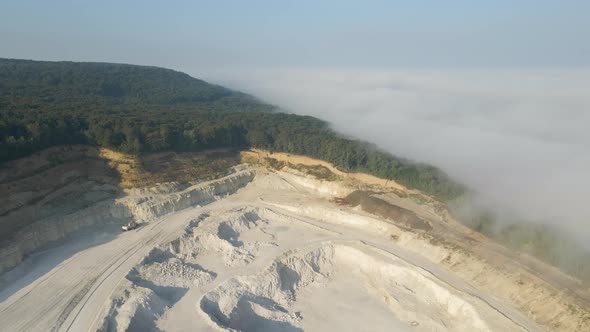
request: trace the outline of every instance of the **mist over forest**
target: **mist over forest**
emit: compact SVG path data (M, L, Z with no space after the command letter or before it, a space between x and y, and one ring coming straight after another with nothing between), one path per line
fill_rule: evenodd
M328 120L338 131L375 143L380 147L404 157L434 164L475 191L474 204L494 211L496 218L507 223L524 220L543 225L556 225L582 241L590 235L590 206L586 201L590 194L590 132L586 129L590 119L590 97L586 89L590 80L590 70L570 69L499 69L481 70L459 69L437 70L353 70L296 68L280 69L257 68L238 71L213 71L199 74L207 79L249 92L294 113L316 116Z

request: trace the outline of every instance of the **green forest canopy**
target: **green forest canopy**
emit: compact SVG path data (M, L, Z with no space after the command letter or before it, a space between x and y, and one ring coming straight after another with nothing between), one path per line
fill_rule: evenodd
M390 155L365 142L345 138L331 130L324 121L312 117L281 113L274 107L264 103L251 96L193 78L186 74L163 68L120 64L30 61L26 60L0 59L0 162L16 159L48 147L65 144L92 144L134 154L167 150L194 151L220 147L241 148L253 147L304 155L328 161L347 171L361 171L380 177L395 180L409 187L418 189L444 200L453 199L465 190L440 170L428 165L416 163Z

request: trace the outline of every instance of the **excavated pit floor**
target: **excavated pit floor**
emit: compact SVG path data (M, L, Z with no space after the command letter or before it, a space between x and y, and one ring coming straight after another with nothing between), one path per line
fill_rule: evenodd
M48 291L42 292L31 284L28 295L17 292L0 305L0 320L14 330L174 331L210 331L229 330L252 331L536 331L540 328L509 305L472 286L415 252L406 250L390 238L391 222L368 216L364 212L332 203L329 198L341 193L330 192L329 188L312 188L310 180L261 171L251 183L234 194L202 207L192 207L161 218L135 232L122 234L108 243L81 251L68 261L67 267L75 271L72 277L80 279L78 287L90 289L56 315L57 323L46 318L40 325L25 317L8 316L9 312L18 313L19 304L25 296L58 296ZM51 276L43 276L43 287L51 288L61 282ZM107 250L127 251L124 256L104 256ZM96 269L100 267L105 271L94 275L90 271L77 269ZM88 262L99 257L99 251L104 257L93 266ZM60 274L60 270L48 273Z

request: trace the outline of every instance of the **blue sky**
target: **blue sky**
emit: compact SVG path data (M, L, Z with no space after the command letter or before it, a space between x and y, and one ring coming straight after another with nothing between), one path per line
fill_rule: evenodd
M509 1L193 1L8 1L0 2L0 57L65 60L108 61L160 65L182 70L194 71L203 68L234 66L364 67L566 67L587 66L590 61L590 1L555 1L531 0Z

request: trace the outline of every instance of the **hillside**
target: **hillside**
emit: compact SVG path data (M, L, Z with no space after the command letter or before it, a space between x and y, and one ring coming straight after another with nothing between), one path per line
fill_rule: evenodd
M271 111L271 106L263 104L251 96L193 78L186 74L168 69L154 67L120 64L96 63L55 62L4 59L0 59L0 90L3 108L23 111L46 110L59 111L75 107L82 111L93 111L100 107L132 109L136 107L142 107L144 111L157 111L163 106L199 108L220 111Z
M269 150L300 154L328 161L345 171L361 171L380 177L394 180L411 188L419 189L441 199L451 199L462 193L463 188L436 168L402 159L383 152L370 144L342 137L331 130L327 123L312 117L272 112L275 108L248 95L204 82L179 72L161 68L119 64L94 63L53 62L0 59L0 162L13 160L50 147L66 144L88 144L133 154L164 151L199 151L208 149L257 147Z

